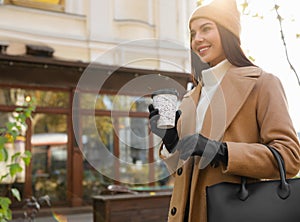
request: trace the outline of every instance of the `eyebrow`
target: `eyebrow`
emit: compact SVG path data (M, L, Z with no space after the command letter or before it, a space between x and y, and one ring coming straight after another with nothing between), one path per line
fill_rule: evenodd
M199 27L202 28L207 25L213 25L213 23L211 22L207 22L203 24Z
M201 25L200 25L199 29L200 27L200 29L207 25L213 25L213 23L211 22L207 22ZM193 32L195 30L193 29L192 28L190 32Z

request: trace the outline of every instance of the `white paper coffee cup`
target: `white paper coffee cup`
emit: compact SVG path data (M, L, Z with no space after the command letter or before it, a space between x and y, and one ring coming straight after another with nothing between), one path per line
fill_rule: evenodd
M159 111L160 117L157 123L157 127L162 129L166 129L173 128L175 125L175 121L177 105L178 94L177 90L173 89L162 89L156 91L152 93L153 104L154 108L158 109Z

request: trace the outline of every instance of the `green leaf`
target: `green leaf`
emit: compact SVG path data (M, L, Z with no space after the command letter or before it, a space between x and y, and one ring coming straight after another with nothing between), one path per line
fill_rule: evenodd
M12 188L11 191L14 197L19 201L21 201L21 196L19 190L15 188Z
M11 176L15 176L17 173L22 172L23 169L22 168L18 163L16 163L8 165L9 167L10 174Z
M5 197L0 197L0 205L2 209L8 209L10 204L11 204L11 200L9 198Z
M13 163L16 159L17 161L17 158L21 156L21 152L16 152L11 158L11 160Z
M23 113L18 116L18 121L23 124L25 123L27 116L26 118L26 114L25 116Z
M9 176L8 172L7 174L1 176L0 181L0 182L8 176Z
M16 138L19 134L20 133L16 130L11 130L11 132L10 132L13 138L14 141Z
M30 158L32 157L32 153L30 151L26 150L24 153L24 155L25 155Z
M7 121L6 126L9 132L15 127L16 123L14 122L8 122Z
M1 150L0 148L0 161L3 162L7 162L8 158L9 154L8 156L8 152L6 148L4 146Z
M8 140L5 136L1 136L0 139L0 147L3 147L6 142L7 144L7 140Z
M14 110L17 112L23 112L24 108L23 110L23 107L18 107Z
M31 112L33 112L29 109L28 108L25 112L25 116L26 118L31 116Z
M12 218L12 212L9 208L7 209L0 209L0 222L6 222L11 220Z
M6 131L6 128L2 127L1 126L0 131L1 135L4 135Z
M16 128L19 133L22 129L22 126L21 125L17 125Z
M27 152L29 152L29 154L24 153L26 154L22 157L22 159L27 167L30 163L31 158L31 154L28 150Z

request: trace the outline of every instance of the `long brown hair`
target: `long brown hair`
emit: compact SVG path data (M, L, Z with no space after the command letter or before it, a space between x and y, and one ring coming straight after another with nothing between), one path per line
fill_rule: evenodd
M225 56L230 63L238 67L253 66L255 66L246 56L241 48L240 43L240 39L228 30L222 26L218 24L216 24L220 35L221 41Z

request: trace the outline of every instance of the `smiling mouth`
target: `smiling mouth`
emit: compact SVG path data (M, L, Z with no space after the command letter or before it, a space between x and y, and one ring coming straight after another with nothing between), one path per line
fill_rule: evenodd
M206 50L210 47L206 47L199 49L199 52L207 51Z
M198 51L200 55L204 55L207 51L209 48L209 46L201 48L198 50Z

